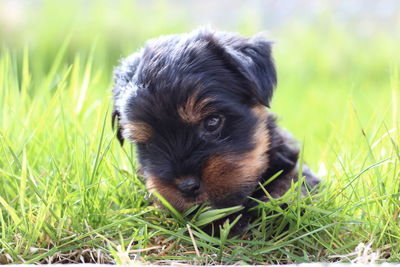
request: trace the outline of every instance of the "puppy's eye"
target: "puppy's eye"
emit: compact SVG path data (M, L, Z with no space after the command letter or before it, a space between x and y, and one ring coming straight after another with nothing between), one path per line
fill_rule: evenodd
M211 116L206 117L203 122L203 126L206 131L212 133L218 130L222 126L223 122L223 117L220 115L209 115Z

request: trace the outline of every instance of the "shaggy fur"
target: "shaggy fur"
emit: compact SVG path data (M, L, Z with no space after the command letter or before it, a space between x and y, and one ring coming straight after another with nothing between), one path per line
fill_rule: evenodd
M186 34L165 36L148 41L142 49L122 61L120 66L115 69L113 96L114 103L113 120L118 120L118 129L117 136L122 145L124 138L136 143L138 158L144 173L148 189L160 193L177 209L182 211L196 204L206 203L215 208L222 208L237 205L252 206L249 196L265 200L265 194L258 189L258 185L277 173L282 173L266 187L271 197L279 197L287 191L292 181L298 179L298 148L294 139L287 133L277 127L274 116L267 110L277 81L276 72L271 54L271 43L259 37L246 38L235 34L202 29ZM311 188L320 182L305 165L302 172ZM244 216L239 225L245 225L249 216Z

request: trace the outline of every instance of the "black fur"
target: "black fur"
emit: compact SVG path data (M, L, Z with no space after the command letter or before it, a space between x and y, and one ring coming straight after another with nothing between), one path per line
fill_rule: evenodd
M166 36L149 41L143 49L122 61L120 66L116 68L114 76L115 84L113 91L114 106L112 120L118 120L117 136L122 145L124 138L132 138L126 126L133 122L144 122L151 127L151 140L136 142L138 158L145 173L157 177L157 183L166 187L176 188L177 179L183 177L191 177L202 183L205 166L213 156L224 155L244 155L255 148L254 138L259 118L252 112L252 108L258 105L269 106L277 78L273 60L271 54L271 43L257 37L246 38L235 34L205 30L200 30L187 34ZM256 189L257 182L263 182L278 172L283 171L279 177L267 187L272 196L281 196L296 177L293 173L296 169L298 157L298 149L291 137L276 126L275 120L271 114L266 121L270 145L265 148L269 163L254 183L241 185L239 189L235 187L231 191L208 200L209 204L217 208L243 204L249 207L248 195L263 199L263 194ZM210 134L203 128L204 121L194 124L183 122L178 109L186 104L194 95L197 100L210 99L205 108L212 108L215 114L222 114L224 119L223 127L216 133ZM305 175L312 185L316 185L319 180L306 168ZM183 199L189 198L186 193Z

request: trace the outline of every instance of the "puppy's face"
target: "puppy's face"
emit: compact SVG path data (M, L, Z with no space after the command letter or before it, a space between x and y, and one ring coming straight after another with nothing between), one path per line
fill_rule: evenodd
M119 131L118 136L121 141L125 138L136 144L139 161L144 171L147 186L150 191L156 191L164 197L177 209L182 211L195 204L206 203L218 208L242 204L254 189L262 173L268 166L267 152L269 141L266 125L267 114L265 107L269 102L276 79L275 71L270 55L270 46L267 42L253 38L245 38L230 34L205 31L200 31L189 34L165 37L151 41L139 52L125 60L116 71L114 92L114 117L119 119Z

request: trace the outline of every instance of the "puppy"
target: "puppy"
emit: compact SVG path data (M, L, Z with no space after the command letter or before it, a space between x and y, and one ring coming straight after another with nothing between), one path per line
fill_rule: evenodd
M259 183L263 183L276 174L280 173L275 180L266 186L268 193L275 198L284 194L301 171L308 185L313 188L319 181L306 165L300 170L298 162L299 150L294 139L288 133L277 127L274 116L267 110L277 81L277 76L271 52L271 43L259 37L244 37L231 33L200 29L187 34L165 36L148 41L142 49L122 61L120 66L115 69L113 95L114 108L112 116L113 124L117 119L117 136L122 145L124 138L136 144L138 159L144 174L148 190L157 192L169 201L177 210L182 211L196 204L206 203L215 208L223 208L238 205L249 207L254 205L249 197L263 200L267 200L264 192L258 188ZM245 225L246 215L240 225Z

